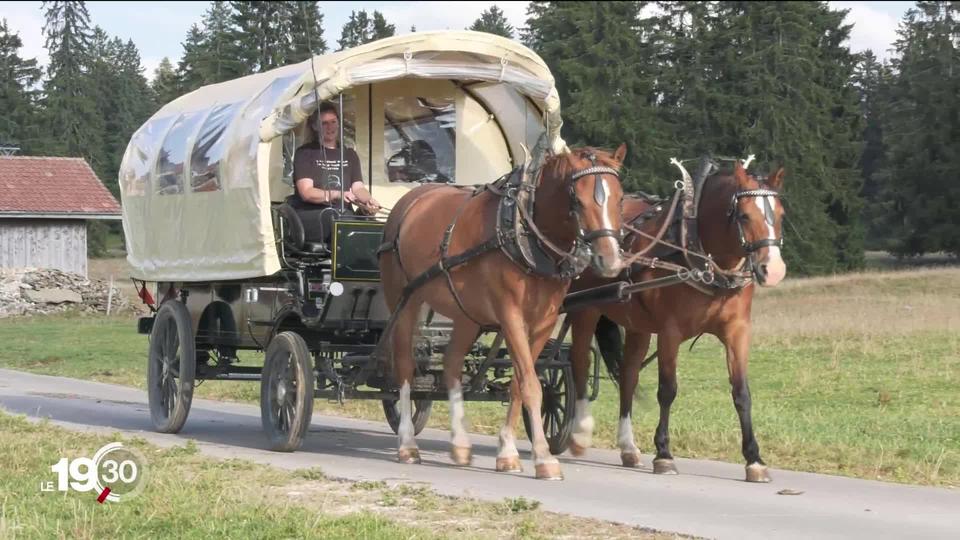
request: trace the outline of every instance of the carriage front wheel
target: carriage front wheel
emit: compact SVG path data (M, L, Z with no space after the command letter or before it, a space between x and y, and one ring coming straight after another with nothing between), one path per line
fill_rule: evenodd
M541 416L545 435L549 444L550 452L555 455L560 455L568 449L571 440L575 406L575 393L572 385L573 374L571 365L544 368L539 376L542 390L542 396ZM532 428L526 407L522 407L523 421L528 439L532 441Z
M418 435L427 424L432 408L432 400L413 400L413 413L414 435ZM400 421L400 415L397 406L399 400L382 400L383 408L387 421L389 425L395 434L398 432Z
M314 392L314 378L311 355L303 338L294 332L280 332L270 343L267 348L265 361L261 376L261 416L263 428L269 440L269 448L274 451L291 452L299 448L309 427L312 415Z
M149 407L152 421L156 430L162 433L178 433L186 421L192 402L196 367L196 350L189 313L183 303L177 300L168 300L162 304L157 313L150 336L147 377Z

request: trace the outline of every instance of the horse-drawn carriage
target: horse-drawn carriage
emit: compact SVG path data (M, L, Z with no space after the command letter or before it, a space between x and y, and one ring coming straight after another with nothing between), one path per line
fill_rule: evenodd
M783 170L765 179L748 175L738 159L729 172L704 159L693 176L677 161L683 178L672 201L624 196L618 177L626 147L612 153L590 148L569 150L560 136L560 103L549 69L535 53L511 40L475 32L426 32L390 38L266 72L200 88L164 106L133 135L121 164L120 179L128 257L141 298L155 313L138 321L139 332L149 334L148 385L151 416L157 430L177 433L187 419L196 380L260 380L262 421L272 450L296 450L311 421L313 399L381 399L387 420L399 437L399 461L420 462L414 436L426 425L433 399L449 398L454 462L470 462L469 440L462 425L464 400L510 402L497 456L497 471L520 470L512 428L522 413L538 478L561 478L555 454L590 446L589 402L597 397L600 359L590 342L595 330L611 366L621 385L620 443L625 466L638 466L639 456L630 427L630 408L638 370L659 356L661 424L657 431L655 472L675 472L666 434L670 405L676 392L676 351L681 341L708 331L727 344L728 364L743 435L748 480L769 480L752 433L746 367L752 282L776 284L786 271L779 254L782 205L777 205ZM339 214L327 242L308 241L305 226L287 200L294 191L293 161L296 150L312 138L306 120L326 100L336 100L340 120L339 147L354 147L366 182L388 216ZM240 350L265 351L264 367L237 365ZM627 330L627 339L601 335L605 317ZM644 358L652 333L659 334L657 355ZM590 277L570 289L571 282L589 269ZM338 182L343 203L343 154ZM572 346L564 343L572 325Z
M309 423L314 399L381 399L388 422L397 430L397 389L387 363L372 356L390 317L380 282L377 254L385 217L353 215L336 219L329 244L305 241L304 226L285 200L293 191L292 162L295 150L311 138L305 121L324 99L338 104L343 120L340 140L357 151L369 189L387 210L414 186L433 181L463 186L487 184L522 165L526 149L541 145L540 151L563 151L559 102L549 69L534 53L513 41L473 32L424 32L384 40L266 72L200 88L162 107L132 136L119 174L128 257L140 295L154 313L139 320L139 332L150 335L148 381L151 416L157 431L178 432L187 418L196 380L260 380L263 424L273 450L297 449ZM421 315L416 346L417 375L412 389L417 432L426 424L433 399L447 398L438 361L450 336L450 321L426 308ZM568 443L574 404L567 347L553 341L537 362L543 386L543 420L554 452L562 452ZM508 401L512 365L501 335L493 332L473 345L463 368L464 400ZM264 367L238 365L239 350L265 350ZM431 148L427 166L408 157L418 148Z

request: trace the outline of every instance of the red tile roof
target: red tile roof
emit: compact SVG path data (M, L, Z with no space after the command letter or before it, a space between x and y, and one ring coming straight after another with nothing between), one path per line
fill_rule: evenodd
M52 214L121 214L121 208L117 201L97 177L83 158L14 156L0 158L0 215L23 213Z

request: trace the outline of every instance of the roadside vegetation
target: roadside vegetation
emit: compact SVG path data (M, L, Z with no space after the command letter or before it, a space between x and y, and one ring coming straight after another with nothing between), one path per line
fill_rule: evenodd
M162 448L135 438L75 433L46 422L35 422L0 412L0 455L13 456L0 473L0 538L273 538L414 539L467 538L675 538L671 535L598 521L553 514L539 509L539 503L520 497L493 503L446 497L411 483L349 482L328 479L320 469L282 470L239 459L221 460L203 457L194 444ZM91 457L97 449L114 440L136 448L146 457L149 474L143 493L130 500L99 504L94 493L41 492L39 486L56 477L49 468L61 458Z
M773 467L917 484L960 486L960 310L960 267L857 273L834 277L790 279L775 290L759 290L753 312L754 334L750 370L755 429L764 459ZM146 337L135 334L135 321L129 318L59 317L0 320L0 367L145 387ZM728 385L724 356L717 340L705 335L692 351L682 350L679 365L679 392L671 422L671 439L675 456L741 462L739 428ZM658 416L656 397L656 364L643 371L634 408L634 426L640 449L649 454ZM605 377L593 409L596 420L595 446L615 448L618 411L616 387ZM197 390L197 397L254 402L260 398L256 383L206 381ZM469 403L466 413L472 432L494 434L506 415L503 405L495 403ZM317 399L315 412L383 420L381 402L350 400L343 405ZM435 403L430 426L448 427L446 403ZM262 354L242 353L242 365L257 365Z

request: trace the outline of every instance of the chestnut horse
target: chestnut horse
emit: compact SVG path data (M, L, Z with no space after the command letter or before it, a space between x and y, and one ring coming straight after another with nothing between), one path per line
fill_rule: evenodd
M654 438L656 453L652 469L659 474L676 474L668 433L671 405L677 393L677 356L681 342L703 333L715 335L724 344L733 400L740 422L747 481L767 483L770 479L753 433L747 371L751 326L750 316L754 287L750 279L762 286L775 287L785 276L786 269L780 253L783 207L778 200L784 173L782 168L760 183L736 161L734 171L711 175L703 183L697 217L697 228L704 252L729 276L748 266L751 272L741 272L737 282L718 274L718 279L727 279L726 287L702 285L696 288L681 283L636 293L625 303L594 306L571 314L573 339L571 351L578 400L571 446L571 452L578 456L590 445L593 425L586 394L590 341L595 332L600 350L612 372L619 369L620 413L618 442L624 467L639 466L640 455L633 436L631 422L632 401L640 370L653 356L645 360L652 334L658 335L656 357L658 361L660 420ZM658 217L638 226L646 235L635 234L624 240L625 250L636 253L648 246L669 217L668 212L662 210ZM625 200L624 222L629 224L653 205L646 201L629 198ZM638 283L666 275L665 270L633 267L630 280ZM587 272L573 287L583 289L610 282ZM668 259L683 263L682 250L676 250ZM619 326L626 330L622 353Z
M571 259L572 246L590 247L593 268L601 275L614 276L622 269L620 254L621 204L623 196L618 173L627 149L623 144L613 153L586 147L546 158L536 182L525 182L520 189L485 189L475 192L448 185L423 185L404 195L393 208L384 229L380 260L381 277L387 303L395 319L392 334L392 355L399 396L398 460L405 463L420 463L412 419L411 388L415 366L411 345L423 304L453 321L452 335L444 353L444 382L450 401L452 460L460 466L471 463L471 442L463 424L464 411L461 381L464 357L483 329L499 328L506 341L513 368L510 409L499 439L497 471L521 471L513 431L523 403L533 421L533 459L536 478L562 479L559 463L550 453L541 422L541 387L534 366L558 319L559 309L573 277L537 273L515 261L500 244L490 249L490 241L503 237L498 223L502 197L515 197L509 208L524 206L517 192L532 192L532 207L522 213L528 227L556 257ZM435 266L445 271L425 281L419 277ZM438 261L463 256L455 265ZM480 246L489 246L474 256L466 255ZM587 266L582 256L577 275ZM421 281L423 286L411 287L414 281Z

